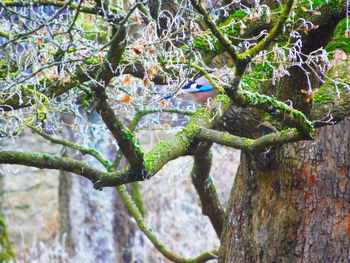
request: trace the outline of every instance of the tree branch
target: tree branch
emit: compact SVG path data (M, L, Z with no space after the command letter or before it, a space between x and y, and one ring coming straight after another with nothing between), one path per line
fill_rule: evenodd
M209 83L213 85L214 89L215 88L221 93L225 92L223 88L216 83L215 81L210 75L204 68L192 63L191 62L190 66L199 71L203 74L204 74L205 78L209 81Z
M65 157L60 157L47 154L27 153L11 151L2 151L0 154L0 163L13 164L18 164L40 168L61 170L81 175L94 182L101 180L102 182L106 178L110 177L111 174L105 173L91 167L84 162ZM185 263L196 263L205 262L211 259L216 259L218 250L214 250L206 252L193 259L187 259L180 256L166 248L164 244L161 243L153 232L145 223L143 218L136 205L134 204L126 190L125 185L117 187L117 189L124 204L129 211L130 215L134 217L139 227L160 252L167 258L174 262ZM113 169L105 162L100 162L108 169Z
M332 2L326 3L321 7L317 11L323 14L319 16L310 12L310 14L305 14L305 11L299 7L299 8L295 10L295 17L303 17L305 21L309 21L313 24L322 27L330 23L337 23L346 16L346 1L342 0L344 1L338 2ZM236 45L243 41L242 40L251 38L255 37L265 30L272 32L272 28L278 24L278 22L281 18L277 18L278 14L271 16L271 21L267 24L265 20L252 21L244 23L247 27L244 32L244 34L240 35L240 38L235 38L235 35L239 29L233 30L228 30L227 34L230 39L232 44ZM225 49L220 47L213 51L203 42L199 39L202 37L199 37L194 40L199 44L195 47L206 52L202 55L205 57L204 60L209 60L213 57L225 51ZM231 20L235 20L236 18L233 14L225 21L219 26L221 34L224 34L225 25L231 24ZM247 52L241 54L237 54L237 57L240 57ZM310 34L306 36L306 39L310 38ZM300 33L304 34L301 28ZM208 35L209 31L204 33ZM303 42L305 42L305 38L303 38ZM271 41L273 41L270 37ZM203 46L205 47L203 50Z
M295 129L284 130L274 133L267 134L257 139L250 139L242 137L232 135L227 133L205 128L201 128L196 135L196 138L200 140L215 142L216 143L249 152L260 152L264 151L268 147L287 143L300 141L305 139L300 132Z
M277 36L281 33L284 25L286 21L289 17L291 11L295 0L287 0L287 1L283 10L281 13L276 25L275 25L267 35L254 46L248 50L241 54L237 55L238 59L243 60L247 63L258 53L263 50L266 49L269 45L274 39Z
M103 157L99 152L94 149L85 147L81 145L71 142L54 137L47 134L32 126L30 126L31 129L44 138L48 140L53 143L58 144L72 148L77 150L84 154L87 154L94 157L95 158L103 165L108 169L109 165L110 165L109 161L104 158Z
M159 241L157 237L152 230L145 223L143 218L141 214L135 205L132 201L127 191L125 186L120 186L116 188L121 197L123 202L129 213L129 214L135 218L136 222L140 229L148 238L152 243L165 257L173 262L184 263L196 263L205 262L212 259L216 259L218 250L214 250L206 252L195 258L191 259L187 259L182 257L171 251L163 244Z
M64 157L60 157L55 155L34 153L28 153L12 151L0 151L0 163L7 164L16 164L34 167L44 169L53 169L65 171L74 173L82 176L94 182L95 182L101 179L110 177L110 174L103 172L92 167L85 162L75 160L70 158Z
M66 92L84 82L88 81L89 79L85 73L81 71L78 71L75 78L68 82L64 82L52 81L48 80L47 84L48 88L40 93L44 94L43 95L49 98L56 97ZM29 86L21 91L21 95L16 94L9 99L4 100L0 102L0 109L3 109L5 111L9 111L13 110L27 107L31 106L32 99L30 95L32 95L32 92Z
M176 108L163 108L149 109L145 108L147 109L142 109L137 112L132 120L128 125L130 130L134 131L142 117L143 117L146 115L154 113L158 113L165 112L178 114L185 115L192 115L196 112L188 110L183 110Z
M217 122L230 107L231 103L230 99L225 95L218 95L211 103L212 108L210 110L205 107L198 109L187 123L183 130L178 133L174 139L158 143L150 152L145 155L144 160L145 169L141 172L134 169L130 166L103 180L96 182L95 187L99 189L104 187L115 186L131 182L139 181L143 181L150 178L158 172L165 164L174 159L192 153L192 143L199 128L200 127L212 128Z
M223 230L224 220L224 214L225 212L220 201L214 184L211 178L210 173L211 166L212 162L212 156L210 152L210 148L212 145L212 143L206 143L202 142L198 143L194 156L194 163L191 175L192 182L196 189L201 201L202 209L202 213L207 216L208 216L215 230L219 239Z
M192 115L195 113L192 111L183 110L176 108L167 108L161 109L145 109L139 110L131 121L128 126L128 127L133 133L142 117L148 114L150 114L160 112L167 112L186 115ZM133 196L135 203L137 206L143 217L145 212L144 208L143 201L140 189L140 185L138 181L132 183L133 189ZM118 151L117 155L116 153L115 159L113 163L113 166L116 170L119 165L120 161L122 157L122 154Z
M102 119L116 140L120 149L123 154L127 159L131 165L139 170L143 168L143 153L136 140L132 131L129 130L120 120L115 114L112 108L108 104L105 91L103 93L98 95L95 100L97 105L96 106L97 111L101 114Z
M235 63L238 62L238 58L234 47L231 42L219 29L211 18L209 12L206 11L201 4L200 0L191 0L191 2L193 6L203 17L203 19L206 24L213 34L217 38L220 43L229 54L232 58Z
M272 116L278 119L292 127L296 127L304 137L304 139L314 139L314 130L313 123L307 119L305 115L301 111L296 110L284 103L280 101L269 96L265 95L244 90L240 91L234 86L231 87L225 87L225 91L230 97L233 102L238 105L243 107L252 106L263 110L268 113Z
M113 110L108 103L108 96L105 90L105 86L107 85L114 75L114 71L118 66L125 47L124 40L125 42L126 30L124 24L124 20L112 38L111 44L108 53L97 77L98 82L93 85L92 89L95 93L96 110L101 114L102 119L117 141L119 147L124 156L125 156L131 165L139 170L139 171L143 169L143 153L136 141L132 131L127 128L115 114Z
M19 34L15 37L0 45L0 48L4 48L5 47L9 44L16 41L21 38L32 34L38 31L44 27L48 25L46 24L50 22L52 21L56 18L71 4L72 0L68 1L63 3L65 4L53 15L46 21L47 23L41 23L40 25L33 29L24 33ZM9 12L11 12L18 15L19 13L15 11L11 10L9 10L6 6L6 0L4 4L4 2L0 2L0 6L1 6Z

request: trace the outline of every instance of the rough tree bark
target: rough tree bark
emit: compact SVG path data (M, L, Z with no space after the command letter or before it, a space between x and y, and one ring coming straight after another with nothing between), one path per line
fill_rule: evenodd
M350 175L350 118L347 119L333 127L323 127L318 132L318 139L314 141L307 141L275 147L262 154L252 154L242 153L240 167L236 177L236 181L231 193L224 231L222 237L221 257L220 262L348 262L350 258L349 242L350 237L349 181ZM281 83L284 92L277 95L282 99L286 93L292 94L293 104L309 116L312 104L306 102L304 95L299 91L306 87L305 80L297 70L293 70L290 77ZM331 27L327 30L321 31L325 39L329 39L329 35L333 32ZM304 48L307 54L319 46L308 46L306 41ZM317 87L321 84L313 78L313 87ZM320 45L325 43L317 42ZM330 26L334 28L331 22Z
M231 192L227 212L224 230L221 238L222 243L221 254L219 262L343 262L350 262L350 183L350 117L332 127L324 127L318 130L318 138L314 141L306 141L274 147L261 154L254 154L242 153L240 167L235 180L235 184ZM307 88L306 79L300 70L294 68L290 71L291 77L283 79L275 95L281 100L292 99L294 107L302 111L309 116L313 105L307 102L301 90ZM312 36L305 37L303 44L303 52L307 54L321 46L325 46L330 39L337 21L331 19L327 22L323 21L318 29L314 31ZM310 76L314 88L318 88L321 84L317 79Z
M302 142L285 145L276 151L276 162L267 170L261 170L256 164L253 157L246 154L242 154L241 166L237 175L235 186L230 196L229 215L222 239L223 243L221 262L348 262L350 258L350 203L350 118L335 126L322 128L319 132L319 139L312 142Z

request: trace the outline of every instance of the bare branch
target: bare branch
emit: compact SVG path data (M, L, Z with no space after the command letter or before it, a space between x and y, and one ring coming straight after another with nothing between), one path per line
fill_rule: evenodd
M14 42L22 38L32 34L38 31L44 27L48 25L48 23L52 21L56 18L69 6L72 1L72 0L68 1L63 3L65 4L53 15L47 20L49 21L45 21L46 23L41 24L32 30L28 31L29 32L22 33L6 42L0 46L0 48L4 48L5 47L9 44ZM0 6L1 6L7 10L9 11L6 7L6 1L3 3L0 2Z

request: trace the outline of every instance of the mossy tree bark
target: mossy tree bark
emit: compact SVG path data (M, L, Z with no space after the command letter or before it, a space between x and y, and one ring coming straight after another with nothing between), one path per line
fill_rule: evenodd
M319 137L316 141L295 143L282 146L275 151L275 161L268 169L262 170L256 158L243 153L240 168L236 178L235 186L231 193L226 226L224 230L221 262L348 262L350 255L350 206L349 202L350 194L350 118L332 127L325 127L319 130Z
M240 166L231 192L225 220L225 226L221 239L220 262L348 262L350 258L350 200L350 118L348 117L337 125L330 127L323 127L317 131L318 136L317 140L293 143L272 147L264 153L242 153ZM315 105L308 101L305 94L300 91L307 88L307 80L299 68L292 68L290 72L291 76L284 79L277 85L278 89L265 91L274 93L281 101L288 99L292 100L293 106L309 116ZM317 30L318 36L304 39L303 46L303 52L307 54L327 44L330 39L336 24L333 20ZM310 80L314 89L319 88L321 84L319 80L310 74Z

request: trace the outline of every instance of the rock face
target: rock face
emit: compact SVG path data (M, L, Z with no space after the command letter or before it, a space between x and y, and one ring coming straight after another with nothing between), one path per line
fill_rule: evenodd
M52 242L54 237L58 235L59 225L58 194L59 172L51 170L41 170L24 166L0 165L0 168L3 175L2 182L4 191L3 194L3 211L13 245L17 256L25 261L38 256L38 252L37 245L42 241L47 241ZM42 152L52 154L56 154L60 152L61 146L53 145L44 141L40 137L29 135L31 136L22 136L13 142L12 140L1 141L1 146L8 150Z
M19 262L72 262L168 262L134 225L133 221L128 218L114 189L106 189L101 192L93 190L91 183L85 179L71 174L61 175L61 183L58 171L42 170L20 166L1 165L0 169L4 175L3 182L5 191L3 207L11 238L18 256ZM193 257L204 251L218 246L219 241L207 217L203 216L198 198L189 176L192 166L192 157L183 157L169 163L151 180L141 183L141 190L144 197L147 223L157 234L162 242L182 255L188 257ZM212 175L222 201L226 202L230 185L233 181L239 158L239 152L214 145ZM3 143L4 149L60 154L63 147L51 144L36 136L28 135L17 139L14 145L10 140ZM176 131L172 130L142 131L137 134L143 148L147 152L154 144L172 137ZM62 178L68 179L67 184L62 183Z

